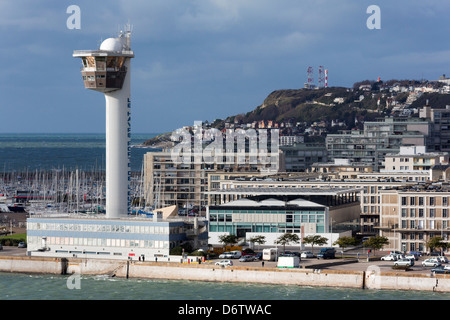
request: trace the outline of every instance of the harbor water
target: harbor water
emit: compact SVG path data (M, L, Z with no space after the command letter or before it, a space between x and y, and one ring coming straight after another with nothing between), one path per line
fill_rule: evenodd
M0 300L176 300L180 301L195 300L250 300L254 301L289 300L424 300L446 300L450 299L450 294L444 293L405 291L371 290L336 288L327 288L239 283L227 283L141 279L129 279L105 276L81 276L76 286L69 276L0 273Z

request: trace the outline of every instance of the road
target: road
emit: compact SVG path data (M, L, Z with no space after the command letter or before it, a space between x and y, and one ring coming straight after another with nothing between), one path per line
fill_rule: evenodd
M367 261L367 254L365 255L360 254L359 262L335 265L329 265L330 262L338 262L342 261L341 258L331 259L326 260L314 258L302 258L300 262L301 268L310 268L314 265L314 269L333 270L364 271L374 267L380 268L380 272L398 272L402 273L406 271L392 269L394 262L392 261L383 261L379 260ZM0 250L0 256L26 256L26 248L20 248L13 246L3 246L3 250ZM422 267L422 261L430 257L420 257L420 259L414 263L416 264L406 273L411 274L430 274L432 267ZM258 267L263 267L262 261L240 262L239 259L233 259L233 266ZM264 268L275 268L278 264L274 261L264 261ZM223 259L212 259L209 263L213 264ZM350 255L351 258L345 258L348 260L355 260L356 255ZM328 264L325 266L320 266L320 264Z
M301 268L311 268L326 270L336 270L359 271L366 271L370 268L379 268L380 272L398 272L403 273L406 271L399 269L393 269L394 261L389 261L375 260L367 261L367 254L364 256L360 254L359 262L334 265L330 265L330 263L334 262L338 263L342 261L341 258L322 260L324 259L310 258L302 258L300 262ZM432 267L422 267L422 261L430 257L426 256L419 258L407 273L410 274L430 274ZM233 259L233 266L262 267L262 261L246 262L241 262L237 259ZM273 261L264 261L264 267L270 268L271 267L276 267L277 263ZM343 258L349 261L354 261L356 257L352 258ZM210 262L214 263L223 259L215 259ZM325 266L320 266L322 264Z

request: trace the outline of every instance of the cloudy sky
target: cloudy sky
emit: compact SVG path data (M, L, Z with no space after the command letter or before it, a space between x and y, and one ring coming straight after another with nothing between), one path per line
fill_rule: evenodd
M130 22L133 26L132 48L136 56L132 62L132 133L166 132L200 120L211 120L254 110L273 90L302 88L307 79L307 68L311 65L315 69L314 80L318 79L318 67L322 65L329 70L328 85L350 87L356 82L367 79L436 79L443 74L450 74L450 1L434 0L429 1L409 0L389 1L383 0L127 0L0 0L0 28L2 36L0 51L2 66L0 73L0 133L53 133L102 133L105 129L105 102L102 94L84 89L80 72L81 61L72 57L73 50L96 49L103 39L116 35L121 25ZM71 15L66 12L69 5L77 5L81 11L81 29L67 29L67 21ZM372 16L366 10L371 4L380 7L381 29L369 29L366 22Z

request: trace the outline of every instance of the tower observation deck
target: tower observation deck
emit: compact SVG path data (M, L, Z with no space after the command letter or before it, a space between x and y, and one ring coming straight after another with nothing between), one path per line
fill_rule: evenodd
M102 42L99 50L78 50L74 51L73 56L82 58L82 66L81 71L85 88L98 91L105 93L120 89L122 88L127 72L127 67L125 64L126 58L133 58L134 54L130 47L130 33L121 33L118 38L109 38Z
M73 52L73 57L81 58L82 62L81 72L85 88L104 93L106 104L106 218L116 218L126 216L130 211L129 182L131 174L129 157L131 153L130 145L131 133L130 123L131 119L130 80L130 62L134 55L130 45L131 29L128 25L126 30L120 33L117 38L109 38L102 42L98 50L78 50Z

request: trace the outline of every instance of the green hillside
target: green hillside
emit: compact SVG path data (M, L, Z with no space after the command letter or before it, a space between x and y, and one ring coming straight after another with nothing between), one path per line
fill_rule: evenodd
M225 119L218 119L211 123L211 126L220 129L226 128L226 123L232 124L234 128L255 122L272 120L278 123L290 123L300 130L319 122L325 127L328 133L334 133L340 130L349 130L355 128L362 128L364 122L373 120L380 117L400 115L406 109L420 109L427 103L434 108L440 108L450 105L450 94L435 93L414 93L414 88L424 87L441 88L442 84L434 82L430 83L411 80L390 80L385 83L366 80L354 84L353 88L335 87L312 89L287 89L274 91L267 96L261 105L249 112L236 115L232 115ZM144 144L153 146L166 145L170 140L170 132L148 141ZM340 127L332 126L332 120L343 122ZM412 112L410 116L418 116Z

